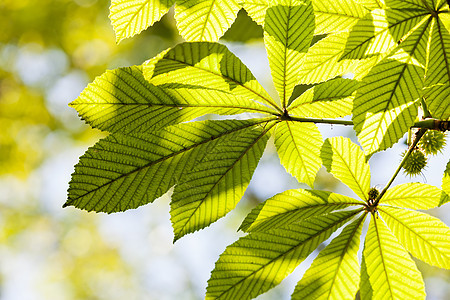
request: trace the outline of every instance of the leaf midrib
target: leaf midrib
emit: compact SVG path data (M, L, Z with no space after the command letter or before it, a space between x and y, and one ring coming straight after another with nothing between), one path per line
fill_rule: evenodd
M269 262L257 269L253 271L247 276L246 276L232 285L232 286L217 296L217 300L221 297L234 287L238 285L245 280L249 278L258 272L262 269L268 266L281 257L286 255L292 251L296 250L298 247L310 241L321 234L327 231L348 219L351 218L361 211L362 210L355 210L352 214L332 223L326 227L321 229L317 232L306 239L301 241L290 249L284 252L270 260ZM258 234L257 232L253 234Z
M69 205L75 201L104 187L122 178L130 175L152 166L169 159L177 155L188 151L198 146L217 139L228 134L250 127L270 121L274 120L276 118L267 118L259 120L260 121L242 126L223 133L217 136L208 138L200 142L185 148L181 150L162 157L154 161L148 163L129 172L123 174L114 179L107 182L83 194L68 200L71 202L66 205ZM108 150L102 149L104 151Z
M181 226L180 231L178 234L182 234L193 215L199 210L203 203L203 200L207 198L212 192L222 179L227 175L229 171L233 169L237 162L241 160L243 156L247 154L250 150L262 137L266 135L266 133L276 125L276 123L274 123L274 124L267 128L256 138L254 142L249 145L233 163L218 179L204 196L201 200L197 200L197 202L199 202L197 206L194 210L190 215L185 221L183 225ZM182 237L176 235L175 239ZM182 181L181 183L178 184L182 184Z
M172 61L188 66L201 70L219 77L223 78L232 82L239 86L240 86L251 92L260 98L268 103L274 108L280 112L282 112L282 110L273 102L269 99L250 88L238 81L230 77L220 74L214 72L206 69L201 68L197 66L190 64L186 62L171 58L166 57L162 59L164 59Z

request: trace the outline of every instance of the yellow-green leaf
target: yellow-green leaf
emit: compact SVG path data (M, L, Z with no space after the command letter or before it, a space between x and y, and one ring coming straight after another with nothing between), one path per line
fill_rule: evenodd
M387 190L387 191L380 200L380 204L387 204L391 206L395 206L405 208L427 210L436 207L443 201L449 197L441 190L437 187L421 183L407 183L405 184L397 185Z
M346 226L339 236L333 239L329 245L321 251L310 267L296 286L291 298L292 300L315 299L354 299L358 288L360 277L360 268L357 255L359 248L362 226L366 217L365 213L361 218Z
M282 193L276 195L260 204L251 211L244 220L239 229L245 231L266 231L275 228L284 226L288 224L298 222L313 216L317 216L326 214L332 211L342 209L350 206L361 205L365 203L352 198L338 194L325 191L313 190L296 189L294 190L288 190Z
M431 265L448 269L450 268L450 229L438 219L424 213L386 206L380 206L378 210L390 229L404 247L415 257Z
M175 2L175 0L111 0L110 13L110 18L116 34L116 41L118 43L124 39L134 36L160 20L162 16L166 14L169 9Z
M282 103L283 107L286 107L288 101L297 82L297 71L300 67L301 60L307 51L311 42L314 30L314 14L310 0L279 0L270 5L266 12L264 30L264 41L269 60L273 81Z
M415 264L408 253L399 243L396 238L382 220L373 215L365 241L363 253L365 268L364 272L368 277L370 283L371 289L365 288L361 288L361 299L371 299L375 300L380 299L425 299L426 294L422 277Z
M175 7L175 18L177 22L177 27L182 37L187 41L208 41L215 42L221 37L232 24L236 18L238 12L241 7L236 0L204 0L200 1L196 0L177 0Z
M352 143L350 139L341 137L336 137L332 138L328 138L324 143L321 153L321 157L324 165L328 171L354 191L362 200L367 200L370 187L370 166L365 160L364 154L358 145Z
M303 182L313 187L315 179L315 176L321 165L320 152L323 142L321 134L316 125L312 123L305 123L289 121L282 121L277 124L275 135L275 143L278 155L282 164L288 172L294 176L299 182Z

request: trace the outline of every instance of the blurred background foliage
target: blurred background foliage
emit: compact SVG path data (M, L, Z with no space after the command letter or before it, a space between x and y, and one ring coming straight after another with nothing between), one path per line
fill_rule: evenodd
M211 228L186 237L173 246L168 209L168 197L164 196L154 204L135 210L113 215L89 213L71 208L63 210L70 175L78 158L87 148L105 134L88 128L66 104L76 98L86 85L106 70L141 63L180 41L171 13L142 34L116 45L114 33L108 18L109 0L0 0L0 300L22 299L199 299L203 297L207 280L217 258L227 245L239 237L235 232L243 218L253 205L278 192L299 186L281 167L270 146L266 152L240 207ZM271 84L264 49L261 44L262 30L242 10L236 22L222 40L250 67L263 84ZM449 293L449 272L419 264L424 273L430 299L444 299ZM288 279L282 288L271 291L257 299L287 299L300 275L311 262L312 257ZM315 188L350 192L321 169ZM328 126L321 129L332 135L352 134L349 128L332 129ZM244 46L238 42L251 43Z

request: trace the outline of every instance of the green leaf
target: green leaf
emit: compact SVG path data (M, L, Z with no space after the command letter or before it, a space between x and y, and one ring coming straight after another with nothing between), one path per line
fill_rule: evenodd
M444 26L438 14L438 17L433 19L430 25L431 31L431 37L429 43L427 68L424 87L430 87L439 84L444 84L448 85L450 82L450 34Z
M426 101L429 110L434 118L441 119L445 120L450 118L450 83L443 85L437 85L430 88L425 89L424 93L424 97Z
M304 123L289 121L282 121L277 124L275 135L275 144L281 163L289 173L295 177L299 182L303 182L313 187L315 179L315 176L321 165L320 152L323 142L321 134L316 125L312 123Z
M255 22L251 18L243 8L239 12L235 21L229 29L224 34L221 39L222 40L233 42L239 42L244 43L249 42L258 41L262 40L263 36L263 31L262 27Z
M333 118L342 117L351 114L353 106L353 101L356 91L359 86L359 82L351 79L336 78L332 80L322 83L311 88L292 101L288 108L289 116L299 116L315 118Z
M449 201L450 201L450 159L446 166L442 180L442 190L449 196L445 198L445 201L443 198L439 204L439 206L444 204Z
M267 52L273 80L276 89L280 97L283 107L286 107L288 101L297 82L297 71L300 67L301 60L307 51L312 40L314 29L314 14L310 0L278 0L266 10L264 33L264 41Z
M367 200L370 187L370 166L365 160L364 154L357 144L352 143L350 139L341 137L335 137L326 139L321 152L321 157L324 165L328 171L354 191L362 200Z
M346 31L352 28L358 20L363 18L368 11L361 5L352 0L342 0L338 1L332 0L323 0L317 1L312 1L315 15L315 34L333 33L334 32Z
M201 148L198 154L192 169L182 175L174 190L171 203L171 218L175 235L174 240L180 239L184 235L206 227L225 215L234 208L243 195L263 153L269 136L268 132L276 123L272 123L265 126L251 127L225 135L208 144L208 149Z
M351 206L364 204L364 203L349 197L325 191L313 190L296 189L294 190L288 190L282 193L276 195L260 204L251 211L244 220L239 229L247 232L260 231L267 231L278 227L282 227L292 223L300 222L313 216L317 216L326 214L336 210L342 209Z
M164 194L171 187L179 181L182 174L190 170L197 160L207 152L209 146L219 139L223 139L238 131L253 127L268 121L260 120L249 120L245 121L231 120L187 123L163 128L162 130L130 133L126 135L122 134L113 134L101 140L87 151L80 159L72 176L68 192L68 200L63 206L71 205L84 210L110 213L135 208L153 201Z
M421 26L402 43L402 47L376 65L363 80L355 98L353 113L354 128L367 156L390 147L400 139L414 123L417 113L423 83L424 73L426 43L428 38L428 21Z
M388 226L399 241L413 256L431 265L448 269L450 268L450 229L438 219L424 213L385 206L380 206L378 210Z
M177 0L175 7L175 18L177 23L177 27L182 37L187 41L208 41L215 42L221 37L232 24L236 18L238 12L241 7L236 0L205 0L201 1L195 0Z
M329 35L312 46L308 51L304 59L301 67L298 71L298 82L304 84L311 84L326 81L340 75L350 72L359 62L355 60L339 60L344 50L349 33L345 32L334 34Z
M183 43L176 46L165 54L154 64L148 64L144 65L144 77L153 84L168 87L183 85L196 89L206 89L205 93L209 90L217 90L222 91L259 102L279 109L277 105L258 82L247 67L232 53L223 45L216 43L198 42L200 43Z
M362 228L366 215L365 213L361 218L346 226L339 236L333 239L329 245L323 250L319 254L297 285L292 295L291 299L355 299L355 295L358 289L360 274L360 270L357 253L358 253Z
M277 285L290 273L322 242L328 238L331 234L359 212L359 211L344 211L307 219L302 222L264 232L251 233L226 248L217 262L208 283L206 299L238 299L243 300L253 298Z
M365 246L363 252L365 267L364 271L368 277L370 284L371 290L366 287L361 289L361 299L425 299L425 291L422 277L415 264L407 252L398 242L396 238L387 227L384 222L376 217L372 217L371 221L365 241ZM370 291L372 295L366 293Z
M411 30L426 20L430 17L429 11L413 6L413 8L407 9L376 9L370 12L353 27L348 38L346 46L340 59L361 59L384 53L388 53L392 51L411 34Z
M69 105L77 110L81 118L93 127L111 132L127 133L161 128L168 125L188 121L208 113L221 114L237 114L245 112L266 112L267 108L253 101L238 97L228 92L217 90L209 90L193 89L180 86L174 86L170 89L155 86L147 82L143 76L142 67L135 66L108 71L98 77L92 83L88 85L78 98Z
M162 16L166 14L171 6L175 3L175 0L111 0L110 13L109 18L110 18L116 34L116 42L118 43L124 39L134 36L160 20Z
M243 0L242 3L243 7L247 12L250 17L258 24L262 26L264 25L264 22L266 11L269 6L269 0Z
M407 183L405 184L398 185L388 189L379 202L381 204L387 204L391 206L395 206L404 208L425 210L437 207L440 203L449 197L438 188L427 184L417 183Z

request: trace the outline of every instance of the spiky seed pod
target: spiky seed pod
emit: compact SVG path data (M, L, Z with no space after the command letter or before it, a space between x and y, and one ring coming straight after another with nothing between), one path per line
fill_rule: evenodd
M443 132L435 130L428 130L423 136L420 141L419 144L419 148L423 150L427 155L435 155L440 152L445 145L445 135Z
M403 166L403 169L405 173L412 177L417 175L421 173L421 172L425 167L427 163L427 159L425 155L421 150L417 149L414 149L416 150L413 150L408 158L405 162ZM401 155L403 156L407 153L405 152Z

